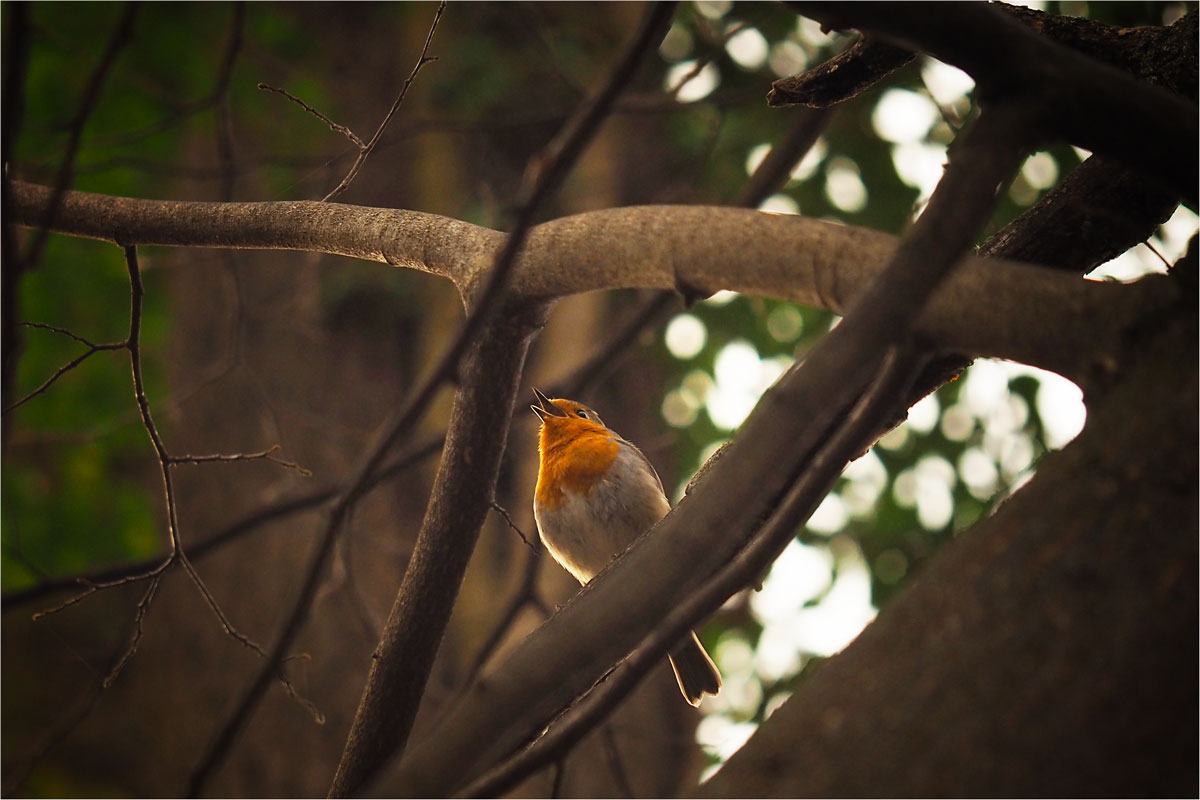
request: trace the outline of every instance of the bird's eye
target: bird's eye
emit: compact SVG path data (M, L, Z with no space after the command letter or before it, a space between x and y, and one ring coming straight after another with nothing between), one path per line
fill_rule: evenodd
M581 409L576 412L579 417L586 419L588 418L588 414L587 414L586 410Z

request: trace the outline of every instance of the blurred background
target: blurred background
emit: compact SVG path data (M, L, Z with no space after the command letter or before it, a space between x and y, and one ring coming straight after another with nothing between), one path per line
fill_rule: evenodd
M110 689L99 685L131 637L141 586L117 586L36 622L30 615L68 600L71 591L39 591L49 581L139 562L165 552L166 532L159 468L133 401L127 354L101 351L4 418L0 579L3 585L3 788L6 795L175 795L258 666L258 656L225 634L193 585L175 569L145 615L140 647ZM718 767L824 658L843 648L943 545L1031 477L1042 455L1069 442L1085 421L1080 390L1056 375L1009 363L981 361L911 409L908 419L852 465L755 591L738 594L699 631L725 676L725 689L694 712L680 702L666 666L558 767L528 780L516 794L619 795L666 795ZM454 287L423 274L319 254L141 248L147 297L142 338L149 404L172 455L251 452L273 447L312 476L264 461L175 467L182 541L189 548L227 532L260 510L334 486L350 473L376 427L440 354L463 316ZM258 83L281 87L368 140L421 52L435 4L209 4L143 5L85 124L74 164L74 188L133 197L210 201L319 199L345 175L358 149L321 121ZM371 158L340 202L426 211L503 229L525 166L603 77L645 10L640 4L467 3L448 6L425 66ZM797 110L765 105L771 80L801 72L845 48L852 37L828 33L779 4L682 2L668 33L543 218L635 203L731 204ZM209 790L218 796L324 794L426 504L438 454L431 453L376 489L352 516L288 673L325 722L274 686ZM764 390L838 321L830 312L722 291L687 308L681 299L591 377L581 399L648 454L674 501L702 462L732 436ZM956 69L923 57L834 111L819 140L762 208L903 234L940 177L948 143L973 114L971 79ZM485 525L413 734L418 737L479 668L486 671L578 588L558 566L529 549L497 513ZM118 4L6 4L4 41L27 43L23 114L7 121L14 177L53 184L89 79L125 7ZM234 627L268 647L293 602L323 516L313 504L250 526L195 562ZM18 319L60 326L95 343L120 341L128 331L129 284L119 247L54 235L20 285ZM618 290L562 300L531 351L523 385L548 388L573 375L650 296ZM532 538L536 418L518 409L496 495L514 523ZM1198 217L1182 206L1154 238L1093 272L1093 279L1132 280L1180 257ZM1065 146L1031 155L1002 201L992 231L1031 205L1088 154ZM86 347L49 330L23 328L21 358L5 404L27 395ZM1124 25L1168 25L1185 12L1183 3L1059 3L1039 8ZM412 443L432 442L443 431L451 397L446 391Z

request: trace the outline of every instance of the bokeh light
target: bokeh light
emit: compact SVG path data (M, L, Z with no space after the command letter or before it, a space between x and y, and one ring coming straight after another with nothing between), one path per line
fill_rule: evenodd
M666 328L664 336L665 343L671 355L678 359L689 359L694 357L702 351L705 345L707 337L707 331L703 322L692 314L683 313L678 315L672 319Z
M679 62L668 69L663 84L665 91L673 91L678 86L675 96L680 103L696 102L705 98L719 86L721 77L718 67L713 63L706 63L697 70L697 60L688 60Z
M769 52L769 45L763 34L753 27L745 27L732 35L726 42L726 51L732 60L740 67L748 71L758 71L767 60Z

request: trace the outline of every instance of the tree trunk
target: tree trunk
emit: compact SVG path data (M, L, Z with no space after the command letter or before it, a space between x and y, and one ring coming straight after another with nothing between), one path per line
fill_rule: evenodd
M1193 310L1148 344L1142 358L1091 411L1084 433L1064 451L1046 458L1036 478L989 517L951 544L847 650L829 660L710 781L699 788L700 796L1191 796L1197 792L1197 326Z

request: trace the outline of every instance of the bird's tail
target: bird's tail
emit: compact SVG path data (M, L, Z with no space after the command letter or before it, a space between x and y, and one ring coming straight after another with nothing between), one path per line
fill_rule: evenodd
M698 706L704 694L717 694L722 684L720 673L712 660L699 641L694 632L690 632L688 636L671 651L669 658L683 696L691 706Z

